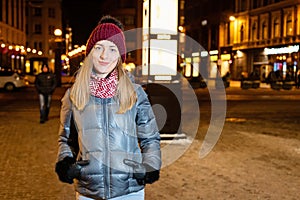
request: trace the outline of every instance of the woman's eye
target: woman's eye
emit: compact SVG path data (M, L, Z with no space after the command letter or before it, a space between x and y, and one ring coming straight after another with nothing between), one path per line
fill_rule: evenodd
M101 50L102 48L99 46L95 46L96 51L97 50Z
M111 49L112 52L116 52L118 50L114 49Z

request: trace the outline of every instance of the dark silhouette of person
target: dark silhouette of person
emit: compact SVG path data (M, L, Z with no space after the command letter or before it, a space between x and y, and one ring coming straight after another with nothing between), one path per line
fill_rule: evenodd
M43 123L48 120L48 117L50 109L52 95L55 89L57 84L55 75L49 71L49 68L47 64L43 64L42 67L42 72L37 75L35 81L35 86L39 94L40 112L40 123Z

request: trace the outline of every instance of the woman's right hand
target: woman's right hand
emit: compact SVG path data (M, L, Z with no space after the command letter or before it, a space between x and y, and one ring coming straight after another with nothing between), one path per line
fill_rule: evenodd
M74 178L79 179L81 174L81 170L83 166L85 166L89 164L89 160L84 160L76 162L75 163L71 165L72 166L68 169L67 174L67 176L68 178L73 180Z
M73 179L75 178L79 178L81 173L82 166L88 165L90 161L86 160L76 162L75 158L71 157L65 157L64 159L56 163L55 170L55 171L58 175L60 181L71 184L73 183Z
M69 177L68 175L68 171L71 167L76 161L75 158L71 157L65 157L64 159L57 162L55 166L55 172L56 172L58 176L60 181L71 184L73 183L73 178Z

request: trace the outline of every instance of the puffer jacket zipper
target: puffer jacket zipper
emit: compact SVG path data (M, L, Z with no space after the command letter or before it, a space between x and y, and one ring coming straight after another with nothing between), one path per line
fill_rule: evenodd
M110 187L110 150L109 146L110 147L109 129L108 114L108 100L110 99L101 99L104 101L103 104L104 117L105 127L106 148L105 149L105 160L104 164L107 165L104 167L105 171L105 177L104 175L105 181L105 193L106 199L110 198L111 194Z

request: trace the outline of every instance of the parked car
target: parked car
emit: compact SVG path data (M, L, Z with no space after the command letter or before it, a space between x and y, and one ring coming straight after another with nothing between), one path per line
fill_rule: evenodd
M3 88L8 91L12 91L18 88L24 87L28 85L26 81L24 76L23 76L17 72L9 69L1 69L0 72L0 88Z

